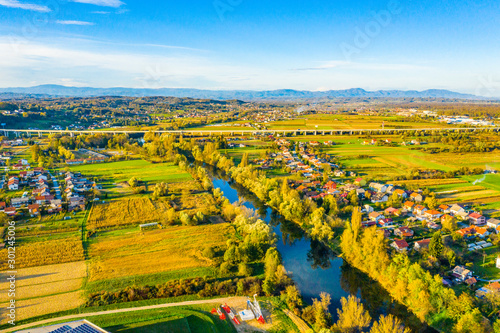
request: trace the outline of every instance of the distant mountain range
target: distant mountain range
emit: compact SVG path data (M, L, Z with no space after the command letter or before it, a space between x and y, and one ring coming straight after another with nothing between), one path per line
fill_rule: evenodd
M293 90L289 89L262 91L238 90L204 90L184 88L162 88L158 89L140 88L123 88L119 87L113 88L71 87L56 85L41 85L32 87L6 88L0 88L0 98L5 98L32 97L36 98L57 97L82 97L115 96L143 97L158 96L186 97L190 98L226 100L232 99L249 100L303 100L337 98L435 98L458 99L484 99L486 98L468 94L463 94L451 91L434 89L422 91L408 90L410 91L394 90L387 90L369 91L359 88L348 89L344 90L312 91Z

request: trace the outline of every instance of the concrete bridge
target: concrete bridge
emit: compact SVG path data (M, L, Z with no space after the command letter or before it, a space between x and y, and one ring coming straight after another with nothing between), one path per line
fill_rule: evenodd
M196 128L179 130L156 130L151 132L159 134L167 133L172 134L192 136L205 136L220 135L233 136L238 135L242 136L249 135L285 135L300 136L335 135L384 134L394 134L411 131L438 132L448 131L449 132L471 132L483 130L492 130L496 132L500 132L500 126L494 127L457 127L435 128L415 128L393 129L346 129L326 130L308 129L286 130L257 130L253 129L221 130L212 129L197 130ZM2 129L4 136L27 137L35 136L42 137L43 134L57 134L73 136L83 134L145 134L151 131L135 130L120 130L116 129L106 130L52 130Z

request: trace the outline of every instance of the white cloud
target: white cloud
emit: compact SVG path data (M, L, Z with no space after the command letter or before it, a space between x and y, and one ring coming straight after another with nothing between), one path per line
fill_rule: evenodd
M298 68L292 69L298 71L314 71L318 70L343 69L350 69L374 71L376 70L389 71L422 70L431 68L422 66L410 64L395 64L373 63L365 62L367 63L362 63L347 61L342 61L334 60L332 61L321 62L319 65L308 67Z
M104 15L110 14L110 12L106 11L93 11L90 13Z
M27 3L23 3L17 0L0 0L0 6L8 7L11 8L15 8L33 11L42 12L50 12L51 10L49 7L41 5L31 4Z
M117 8L125 4L122 1L118 0L71 0L69 1L80 3L89 4L106 7L112 7Z
M57 24L66 25L72 25L87 26L94 25L94 23L90 22L83 21L69 20L57 20L56 22Z

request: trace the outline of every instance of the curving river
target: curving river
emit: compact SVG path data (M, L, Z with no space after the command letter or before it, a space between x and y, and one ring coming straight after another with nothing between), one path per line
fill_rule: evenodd
M344 263L343 259L338 257L326 246L322 243L308 238L302 230L295 224L283 219L272 209L262 204L262 202L247 190L231 181L228 177L213 170L208 170L212 176L214 187L220 189L231 203L240 202L246 207L256 211L264 221L273 227L278 239L277 247L283 258L283 264L292 277L306 301L311 302L313 298L319 298L322 291L330 294L332 299L330 310L334 318L336 317L336 309L340 307L340 299L351 294L356 295L361 298L373 318L377 318L381 314L390 313L398 317L415 332L438 332L422 323L402 305L393 302L387 292L365 274L358 270Z

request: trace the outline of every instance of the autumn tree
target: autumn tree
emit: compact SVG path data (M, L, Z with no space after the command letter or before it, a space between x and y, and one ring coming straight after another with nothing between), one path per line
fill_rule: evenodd
M351 295L347 299L343 297L341 299L341 309L337 309L338 315L338 320L334 326L334 327L342 332L354 333L361 332L365 329L369 327L371 322L371 318L369 314L365 309L359 298Z
M379 319L379 321L374 323L369 333L409 333L412 331L409 329L404 327L400 319L389 314L388 316L382 315Z

